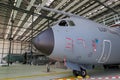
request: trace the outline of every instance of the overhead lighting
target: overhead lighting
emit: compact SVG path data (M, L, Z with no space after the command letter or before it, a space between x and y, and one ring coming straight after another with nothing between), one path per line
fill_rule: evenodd
M111 5L112 3L113 2L108 2L107 5Z
M105 7L103 6L101 7L99 8L102 9Z
M31 34L31 30L30 32L26 34L27 35L20 40L23 40Z
M117 2L119 0L114 0L114 2Z
M98 10L97 9L92 12L96 13Z
M46 4L46 6L50 6L50 4L55 0L48 0Z
M11 17L8 22L8 24L11 24L11 19L13 16L13 21L14 20L17 14L17 11L13 10L12 11L10 17ZM22 1L23 0L15 0L14 6L15 6L19 8ZM7 28L8 28L6 32L8 32L9 34L11 26L7 26ZM7 39L8 35L7 33L5 36L5 39ZM13 14L14 14L15 15L13 15ZM13 35L12 36L13 38Z
M111 5L113 3L119 1L117 0L109 0L107 3L107 5Z
M43 30L42 28L42 31L46 30L47 28L46 26Z
M90 16L92 13L89 13Z
M70 2L70 0L67 0L67 2Z
M22 21L18 21L20 22L16 25L19 26L20 26L22 22L25 18L27 15L28 14L24 13L20 20ZM31 0L30 4L32 5L28 5L26 10L30 10L32 6L36 0ZM19 28L15 28L15 31L12 33L15 33L18 29ZM16 40L18 37L17 35L14 39ZM22 34L21 31L20 34ZM18 0L18 1L19 1L20 0Z
M26 29L21 29L19 33L20 37L22 35L25 30L26 32Z
M91 11L90 13L86 14L86 16L88 16L92 15Z
M18 0L15 0L14 7L16 5L17 1Z
M27 21L23 26L23 28L24 28L26 29L21 29L19 33L17 34L22 35L32 23L32 14ZM33 21L34 22L38 17L39 16L34 16Z

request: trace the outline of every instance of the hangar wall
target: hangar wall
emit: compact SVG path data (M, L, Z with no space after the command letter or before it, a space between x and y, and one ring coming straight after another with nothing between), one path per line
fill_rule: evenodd
M29 49L29 43L27 42L21 42L19 41L15 42L16 41L12 42L11 49L11 54L22 54L28 51ZM2 57L6 56L9 52L9 41L7 40L0 40L0 63L2 58Z

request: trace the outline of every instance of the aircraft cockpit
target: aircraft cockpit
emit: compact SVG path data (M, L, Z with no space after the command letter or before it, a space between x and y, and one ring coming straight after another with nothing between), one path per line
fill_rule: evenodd
M71 20L61 20L57 22L55 22L49 26L51 26L58 25L62 27L75 26L75 23Z
M75 26L75 23L71 20L62 20L57 24L60 26Z
M61 26L68 26L68 24L66 20L61 20L63 21L60 21L58 25Z

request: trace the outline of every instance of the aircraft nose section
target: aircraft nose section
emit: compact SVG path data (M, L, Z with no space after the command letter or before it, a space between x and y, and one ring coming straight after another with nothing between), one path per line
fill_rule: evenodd
M46 55L50 55L52 53L54 46L54 37L52 28L50 28L42 32L37 36L33 39L33 44L36 48L37 49L41 52L45 54Z

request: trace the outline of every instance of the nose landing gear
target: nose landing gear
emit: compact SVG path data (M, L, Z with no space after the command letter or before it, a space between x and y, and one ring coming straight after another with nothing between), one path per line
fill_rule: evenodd
M86 70L81 68L81 71L73 70L74 77L75 76L83 76L81 77L85 78L87 74Z

